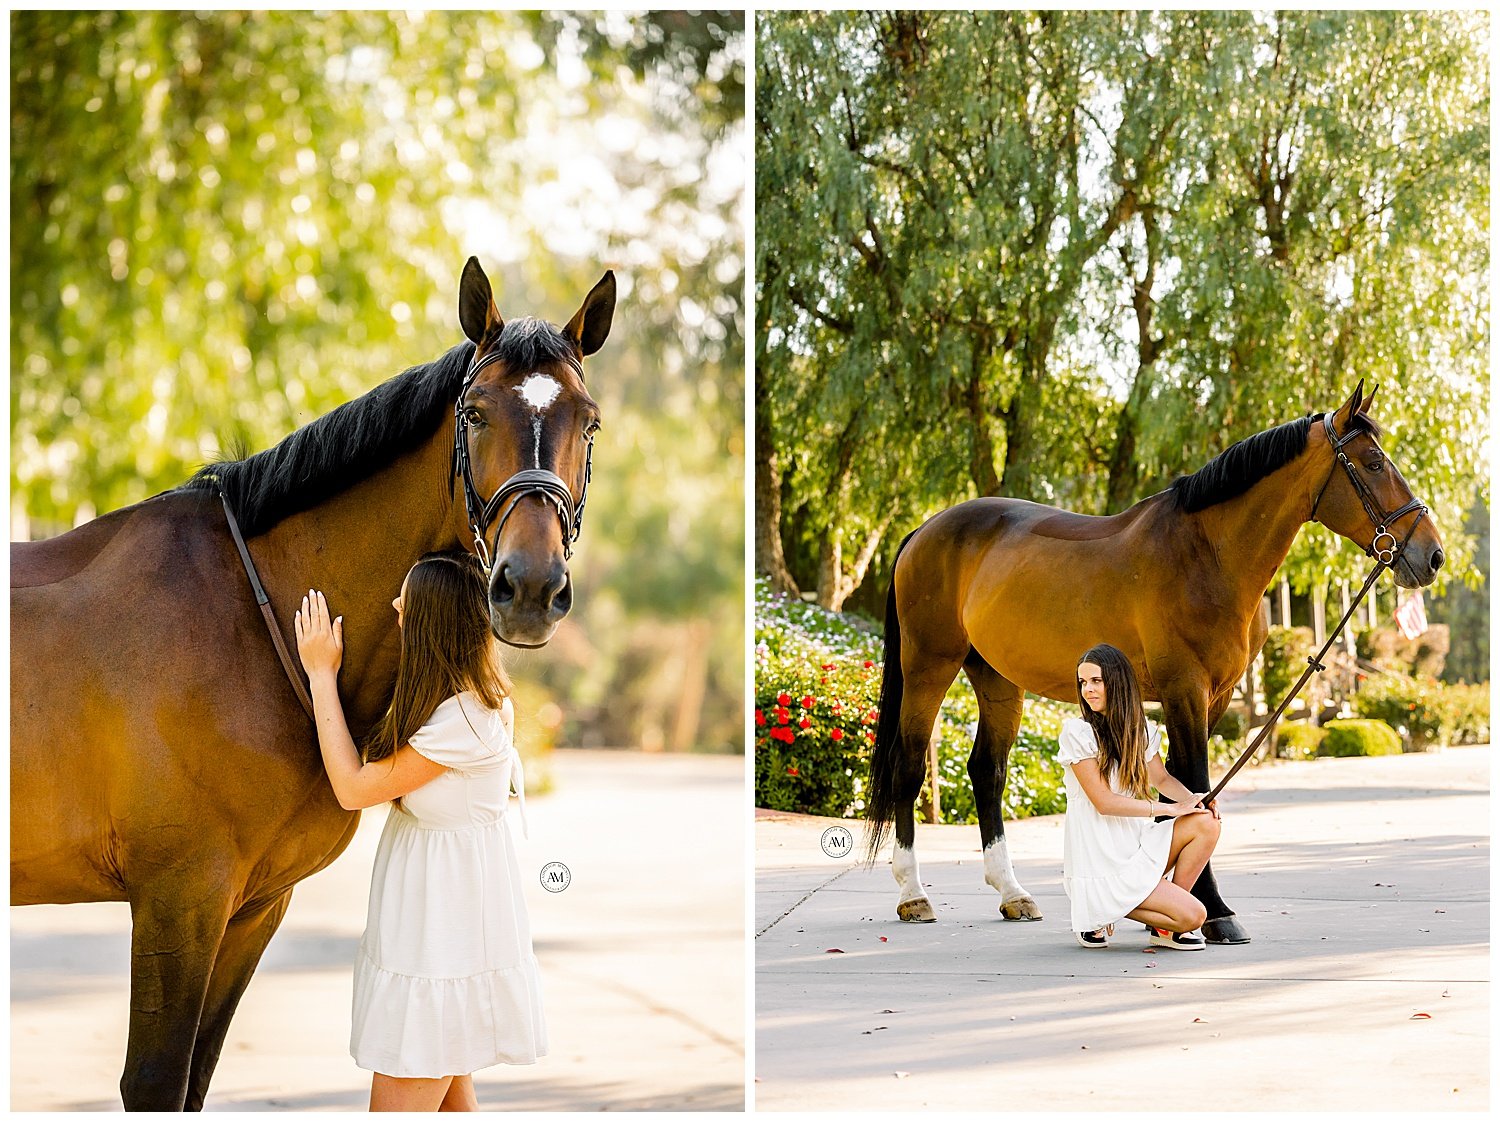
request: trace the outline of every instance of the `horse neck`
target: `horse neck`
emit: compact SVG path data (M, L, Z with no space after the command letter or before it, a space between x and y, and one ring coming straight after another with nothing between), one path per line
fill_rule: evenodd
M281 628L294 650L293 614L310 588L324 592L332 615L344 617L344 655L339 680L346 716L356 736L375 722L388 704L399 658L397 615L391 605L410 566L424 553L458 545L451 486L451 429L441 423L429 441L392 461L388 466L313 508L288 517L254 540L254 554L265 559L260 570Z
M1258 604L1290 550L1300 528L1311 517L1314 495L1328 468L1311 449L1259 481L1242 494L1192 515L1214 550L1223 571L1235 574L1233 585L1246 613Z

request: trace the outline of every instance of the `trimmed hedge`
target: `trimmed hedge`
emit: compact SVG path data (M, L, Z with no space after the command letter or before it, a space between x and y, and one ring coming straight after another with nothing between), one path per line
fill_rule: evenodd
M1309 760L1319 755L1319 749L1328 732L1327 728L1300 722L1280 722L1275 732L1278 758L1293 760Z
M1323 729L1325 734L1317 750L1317 755L1325 757L1341 757L1399 755L1403 751L1400 735L1383 721L1368 719L1341 719L1327 722Z
M1410 738L1413 750L1422 751L1434 745L1476 744L1489 742L1489 683L1473 685L1446 685L1429 676L1409 676L1391 673L1368 679L1354 698L1354 707L1362 717L1381 720L1395 729L1404 730Z

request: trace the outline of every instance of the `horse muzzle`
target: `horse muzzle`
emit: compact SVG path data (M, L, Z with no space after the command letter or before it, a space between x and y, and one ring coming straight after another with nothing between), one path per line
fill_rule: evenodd
M568 567L561 558L530 559L513 554L497 558L492 569L489 596L492 631L500 641L519 647L540 647L548 642L572 606L572 585Z
M1444 553L1440 546L1420 543L1414 540L1401 550L1392 568L1395 582L1400 587L1414 589L1426 587L1433 582L1445 559Z

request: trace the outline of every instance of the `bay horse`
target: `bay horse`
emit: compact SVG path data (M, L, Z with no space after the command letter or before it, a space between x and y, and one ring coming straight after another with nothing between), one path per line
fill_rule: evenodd
M1409 589L1430 584L1444 560L1438 533L1381 447L1362 382L1333 416L1311 415L1248 437L1163 491L1114 516L1087 516L1016 499L978 498L944 510L909 535L898 551L884 622L884 670L868 798L866 856L872 861L894 823L893 872L899 888L898 918L929 923L936 917L922 887L914 847L913 807L923 782L928 744L942 699L961 668L977 695L979 722L968 766L979 822L986 882L1001 894L1000 914L1010 920L1040 920L1042 911L1016 878L1006 845L1001 807L1008 757L1021 725L1024 692L1077 702L1076 663L1096 643L1111 643L1129 656L1146 700L1160 701L1171 743L1166 768L1193 792L1208 791L1208 737L1268 633L1261 600L1303 523L1314 520L1356 543L1392 555L1396 582ZM1250 939L1205 869L1193 891L1209 914L1203 933L1210 943L1241 943ZM1407 519L1404 543L1394 540L1395 523Z
M121 1093L126 1110L201 1109L232 1014L289 903L293 884L332 863L354 835L359 815L340 808L323 773L315 730L275 652L229 530L221 493L238 518L290 649L293 608L309 587L321 588L346 619L341 699L356 737L373 725L389 702L400 648L392 600L410 566L425 552L462 545L487 556L492 629L499 640L528 648L546 643L572 604L567 555L577 531L599 411L584 385L582 361L603 345L612 321L616 284L607 271L563 329L527 316L503 322L480 264L471 257L460 278L459 321L468 340L303 427L266 452L206 467L184 485L95 520L52 540L12 544L11 903L130 902L132 920L130 1023Z

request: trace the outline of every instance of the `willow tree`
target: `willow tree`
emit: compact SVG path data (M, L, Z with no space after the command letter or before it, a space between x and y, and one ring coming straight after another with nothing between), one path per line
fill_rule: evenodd
M892 540L928 513L968 496L1001 492L1097 512L1128 506L1247 434L1338 400L1357 376L1388 383L1377 408L1412 483L1433 505L1459 570L1471 553L1461 520L1485 474L1480 441L1454 440L1484 413L1487 150L1483 16L1461 13L908 13L771 14L761 18L757 117L758 397L769 405L756 469L775 473L783 510L758 505L757 542L785 545L789 579L815 575L820 601L835 607L864 573L855 565L833 573L829 553L888 564ZM1352 565L1328 535L1303 535L1293 572Z

